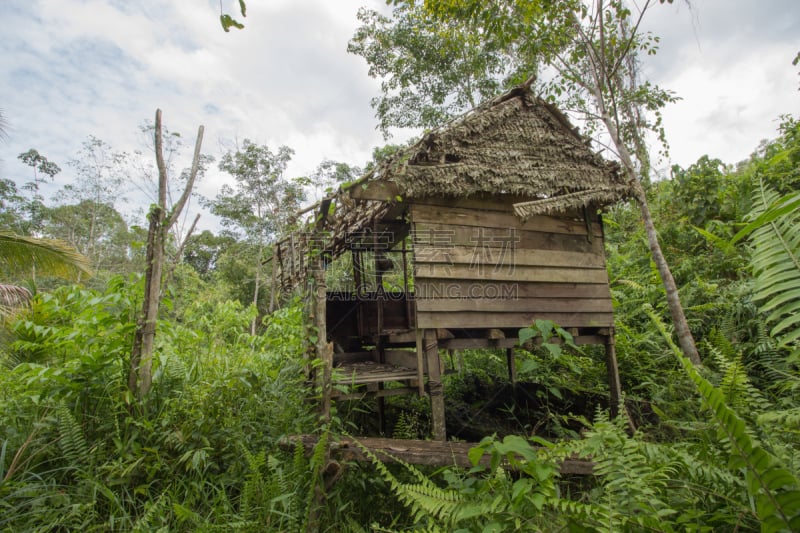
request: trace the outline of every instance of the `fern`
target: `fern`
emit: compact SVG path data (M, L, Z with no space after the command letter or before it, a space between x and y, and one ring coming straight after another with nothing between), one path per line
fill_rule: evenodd
M622 416L610 421L606 412L598 411L594 422L582 440L566 441L553 446L550 451L552 458L561 460L577 456L591 458L594 462L594 473L600 485L592 502L557 501L557 507L560 512L569 514L571 520L603 531L638 530L671 530L665 519L677 512L667 499L673 494L668 488L683 475L675 458L666 456L655 446L628 435L625 421Z
M393 438L398 439L418 439L421 433L420 415L415 411L407 411L403 410L400 414L393 430Z
M797 407L789 409L776 411L772 411L763 414L758 417L759 423L780 424L784 429L795 432L800 432L800 407Z
M736 353L734 346L715 329L710 332L708 340L704 344L710 357L723 374L719 387L723 393L729 405L740 413L761 412L771 409L772 405L750 381L741 353Z
M800 231L796 231L800 224L800 211L797 200L800 196L795 194L790 197L779 198L778 194L761 181L755 195L754 206L751 216L762 223L752 232L752 241L755 247L751 263L756 277L754 291L754 299L761 302L761 311L768 314L766 318L767 322L773 324L771 334L779 340L779 346L787 346L800 339ZM783 207L794 205L793 209L786 211ZM782 213L772 218L769 213Z
M673 342L664 325L651 309L648 314L672 350L689 377L695 384L705 404L709 407L717 424L724 434L731 448L730 466L744 471L748 493L755 501L757 514L762 523L762 531L768 532L779 531L800 531L800 480L790 472L779 464L777 458L765 451L748 433L745 423L727 404L723 393L708 382L694 367Z
M304 511L305 522L301 530L307 530L313 518L316 511L315 506L315 501L320 493L323 489L324 485L322 478L322 472L326 458L329 456L328 445L329 444L330 432L329 428L325 428L322 432L312 451L312 455L309 461L308 468L310 480L305 500L305 513Z
M64 458L69 466L76 466L85 464L89 455L87 443L82 430L73 415L63 403L56 404L55 410L58 422L58 428L59 436L58 443Z
M151 504L146 506L146 512L137 520L132 529L132 533L143 533L156 530L156 525L158 520L163 520L163 516L169 507L169 496L162 494ZM161 528L167 531L167 527Z
M413 477L417 481L413 483L403 483L396 478L381 460L367 448L355 441L362 451L372 462L381 476L390 486L401 502L412 511L412 515L416 521L421 521L426 518L442 521L452 525L459 519L470 513L464 513L464 509L459 508L464 501L460 494L454 490L443 489L437 485L415 467L392 456L392 460L402 465ZM431 523L427 525L435 527L430 531L442 531Z
M247 518L260 514L261 509L258 505L263 499L264 480L262 475L261 470L266 463L266 455L263 450L255 455L249 452L246 448L242 446L242 451L248 464L248 471L240 498L240 514Z

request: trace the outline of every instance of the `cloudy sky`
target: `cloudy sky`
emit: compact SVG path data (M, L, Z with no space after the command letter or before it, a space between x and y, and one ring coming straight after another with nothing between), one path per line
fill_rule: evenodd
M9 125L8 139L0 144L0 175L21 183L30 179L30 170L17 161L18 154L32 147L62 166L61 185L71 178L66 162L75 156L86 137L93 134L120 151L144 150L138 127L160 107L169 130L182 132L189 145L199 123L206 126L205 151L218 156L236 140L246 138L276 148L284 143L297 151L289 170L290 175L307 175L325 158L363 166L374 147L383 143L368 101L378 92L378 83L368 77L365 61L346 52L347 43L357 25L356 12L361 5L386 10L383 0L248 0L247 29L224 34L219 24L220 0L0 0L0 107ZM706 153L732 164L747 157L762 139L775 137L778 115L800 111L800 76L791 61L800 49L800 3L795 0L691 0L691 10L680 0L671 5L657 6L647 24L663 38L660 55L645 60L647 76L683 99L665 110L667 133L671 146L671 162L687 166ZM199 188L206 197L215 195L224 178L213 172ZM221 0L226 10L234 10L235 0ZM400 132L394 140L404 140L408 134Z

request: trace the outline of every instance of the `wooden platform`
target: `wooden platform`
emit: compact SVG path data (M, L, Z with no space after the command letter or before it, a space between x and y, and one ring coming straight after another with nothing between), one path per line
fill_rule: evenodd
M390 462L399 459L409 464L439 466L456 466L466 468L473 467L468 457L468 451L478 443L430 441L377 438L358 438L357 442L375 454L381 461ZM329 444L332 457L342 461L353 461L368 462L369 460L353 438L343 438ZM561 474L593 475L593 464L590 460L574 459L566 459L561 463L560 470ZM310 454L317 443L317 435L289 436L280 446L290 450L298 441L302 442L307 454ZM481 460L482 465L489 466L489 457L485 455Z
M347 363L334 367L334 377L336 383L357 385L361 384L380 383L417 379L418 375L417 370L388 364L383 364L370 361L361 361L363 362Z
M334 385L345 386L340 388L334 387L331 394L332 399L345 400L360 400L368 397L379 398L393 396L419 394L418 379L419 375L417 370L389 364L383 364L372 361L362 361L340 364L334 368ZM384 384L394 384L387 388Z

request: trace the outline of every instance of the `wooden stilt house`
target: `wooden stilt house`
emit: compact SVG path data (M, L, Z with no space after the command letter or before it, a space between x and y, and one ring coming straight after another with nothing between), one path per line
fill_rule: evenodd
M518 331L539 319L549 319L571 332L577 344L604 344L613 406L621 394L614 350L612 305L606 269L600 208L624 198L628 190L617 165L600 158L560 112L521 85L423 137L316 206L308 230L290 235L275 245L274 281L289 293L314 280L315 320L321 332L317 350L323 362L324 403L339 398L417 394L431 398L434 439L446 439L441 351L485 347L506 349L511 379L515 376L513 348L519 346ZM330 387L330 379L352 385L346 394ZM343 258L336 269L329 266L335 258Z

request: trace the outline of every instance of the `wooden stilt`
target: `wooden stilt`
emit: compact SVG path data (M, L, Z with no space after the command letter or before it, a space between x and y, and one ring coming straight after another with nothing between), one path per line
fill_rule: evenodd
M428 389L431 401L431 409L433 424L433 436L434 440L442 441L446 440L444 395L443 386L441 379L441 364L438 347L438 343L436 330L424 330L423 339L425 360L427 364L428 378Z
M514 352L514 348L506 348L506 357L508 366L509 380L512 384L512 385L516 385L517 381L517 374L515 357Z
M387 435L387 427L385 413L385 397L381 396L376 398L377 403L378 415L378 423L379 431L381 435ZM383 382L379 386L379 390L384 390Z
M320 389L322 401L320 407L320 424L325 431L329 431L331 416L333 352L333 344L327 341L327 325L326 321L327 301L325 275L322 249L317 250L311 249L308 263L312 274L311 278L313 285L310 292L312 298L313 322L316 329L317 339L315 346L316 357L321 361L321 369L317 373L317 385ZM310 509L305 533L314 533L320 531L320 511L324 508L326 497L323 477L315 481L313 501ZM330 448L325 449L322 459L323 468L327 469L330 462Z
M313 310L314 322L317 332L317 340L315 348L316 354L322 363L321 370L318 374L318 385L321 391L322 400L320 412L321 418L325 425L330 421L331 405L331 381L333 362L333 352L332 345L327 342L326 307L326 290L325 275L321 250L310 260L312 261L314 306Z
M424 380L426 360L425 359L425 347L422 329L417 328L415 331L416 335L416 347L417 369L417 383L419 395L421 397L425 395L425 384Z

